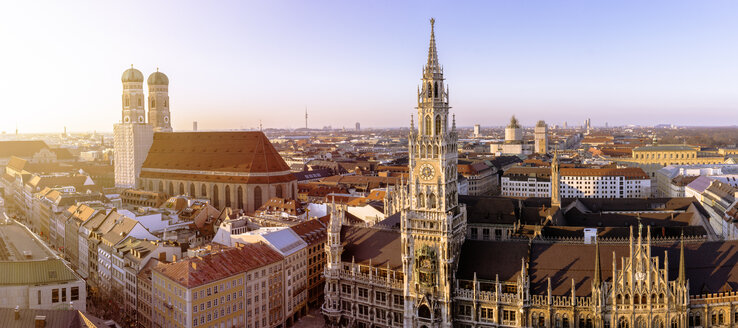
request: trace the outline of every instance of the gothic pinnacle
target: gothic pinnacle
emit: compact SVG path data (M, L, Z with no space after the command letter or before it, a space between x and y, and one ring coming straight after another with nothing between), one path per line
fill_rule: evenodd
M431 24L431 33L430 40L428 57L428 61L426 66L426 70L430 73L440 73L440 67L438 61L434 31L434 27L435 19L431 18L430 20Z

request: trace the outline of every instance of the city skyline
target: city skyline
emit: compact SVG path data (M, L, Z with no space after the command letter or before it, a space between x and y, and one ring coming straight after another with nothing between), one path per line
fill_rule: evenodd
M690 4L668 2L600 4L575 2L496 3L455 6L439 3L363 3L322 2L317 5L297 3L265 4L222 3L214 7L174 2L118 4L18 4L1 14L4 43L14 50L0 55L5 74L0 87L7 92L5 118L0 124L0 131L42 132L75 131L112 131L111 123L120 120L120 74L132 64L147 76L158 68L169 76L174 130L190 130L194 120L202 130L253 128L298 128L304 126L303 112L308 106L310 128L353 126L358 120L364 128L406 126L415 106L411 92L415 91L427 41L427 19L432 16L438 20L439 57L451 72L450 93L459 126L504 126L513 114L527 127L542 119L551 124L579 125L589 117L595 126L636 124L729 125L737 119L738 89L738 65L730 65L738 52L736 33L738 25L729 14L737 5L725 2ZM719 115L701 116L705 110Z

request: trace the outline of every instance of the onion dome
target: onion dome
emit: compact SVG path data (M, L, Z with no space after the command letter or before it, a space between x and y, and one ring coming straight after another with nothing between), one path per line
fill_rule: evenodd
M508 126L508 128L521 128L521 127L518 121L515 116L512 116L510 123Z
M122 82L143 82L143 75L140 71L136 69L131 64L131 68L127 69L123 74L121 78Z
M153 73L148 77L147 82L148 85L168 85L169 83L168 77L163 73L159 72L157 67L157 71Z

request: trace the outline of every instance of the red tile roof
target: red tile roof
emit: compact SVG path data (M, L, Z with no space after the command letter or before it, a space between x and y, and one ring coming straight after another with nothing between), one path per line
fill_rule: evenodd
M327 230L326 226L318 219L311 219L290 227L293 231L299 235L305 242L312 246L317 243L321 243L326 241L327 237Z
M191 288L223 279L283 260L283 256L264 243L256 243L252 244L240 244L236 247L231 247L200 257L187 258L173 263L157 265L154 270L175 282L187 288Z
M648 175L640 168L609 168L605 169L587 168L562 168L560 175L563 176L623 176L627 179L649 179Z
M296 181L290 169L265 135L261 132L168 132L155 134L153 143L143 166L141 177L148 178L156 178L224 182L257 183L270 183ZM235 174L227 175L199 174L198 171L209 171L233 173L250 173L259 175L239 176ZM174 170L167 172L157 172L160 170Z

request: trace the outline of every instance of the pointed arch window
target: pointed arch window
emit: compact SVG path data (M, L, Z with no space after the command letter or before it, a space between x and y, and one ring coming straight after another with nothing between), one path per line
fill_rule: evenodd
M436 97L437 99L438 95L438 82L435 82L434 87L434 97Z
M420 193L417 198L418 202L418 207L421 208L425 207L425 195L422 193Z
M151 103L150 107L153 108L155 107L155 99L151 99Z
M238 186L237 191L237 204L239 209L243 209L244 208L243 203L243 190L242 186Z
M434 193L431 193L429 197L428 206L430 208L436 208L436 201L437 203L436 197Z
M180 181L179 188L179 195L183 195L185 193L184 184L181 182Z
M441 133L441 119L440 115L436 115L435 120L435 133L436 135L440 135Z
M206 184L202 184L201 187L201 193L200 197L206 197L207 195L207 189Z
M127 96L125 98L125 105L126 107L130 106L130 98L131 97Z
M429 81L427 84L426 94L428 98L431 98L432 96L432 89L431 84Z
M283 189L281 185L277 185L275 189L276 197L281 198L283 198Z
M219 199L219 189L217 185L213 185L212 195L211 199L215 208L219 208L220 203L218 197Z
M225 188L225 206L227 207L231 207L231 189L229 185L226 185Z
M164 192L164 186L162 181L159 181L158 186L158 187L157 191L160 192Z
M138 100L138 106L142 106L142 102L140 98Z
M432 123L430 115L428 115L425 117L424 124L424 129L425 135L429 135L432 133L432 129L431 124Z
M190 196L195 197L196 195L196 190L195 185L196 184L192 183L190 185Z
M256 186L254 189L254 210L256 210L261 207L262 203L262 190L260 186Z

